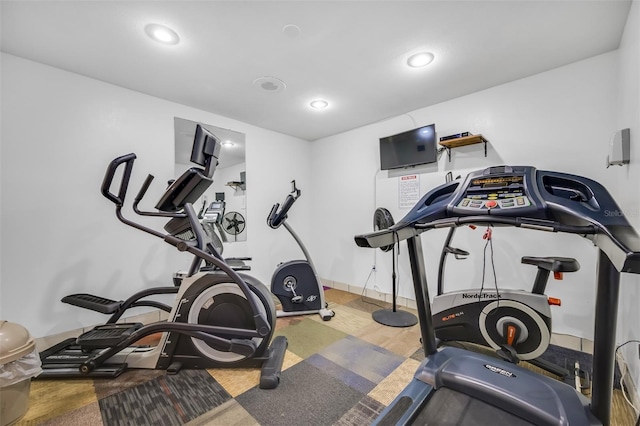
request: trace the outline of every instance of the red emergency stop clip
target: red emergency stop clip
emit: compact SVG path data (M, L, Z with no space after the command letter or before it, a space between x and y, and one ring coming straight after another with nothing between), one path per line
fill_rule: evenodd
M491 240L492 234L492 229L489 227L488 227L485 232L483 236L483 239L487 240Z

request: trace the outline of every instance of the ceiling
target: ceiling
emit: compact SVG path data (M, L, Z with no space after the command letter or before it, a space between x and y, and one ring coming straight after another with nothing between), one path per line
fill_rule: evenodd
M630 6L629 0L603 0L397 1L5 1L0 2L2 51L137 91L308 140L325 137L554 68L618 48ZM169 47L148 39L143 28L151 22L171 26L181 37L180 43ZM432 52L436 59L425 68L411 69L406 66L407 56L423 49ZM253 81L264 76L277 78L287 84L284 91L266 91ZM320 97L331 102L328 108L318 111L308 107L310 100Z

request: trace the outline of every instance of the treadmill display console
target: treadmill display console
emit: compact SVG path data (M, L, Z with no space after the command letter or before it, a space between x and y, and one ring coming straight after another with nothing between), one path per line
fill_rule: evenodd
M524 179L523 175L502 175L476 178L471 181L463 197L456 205L458 209L474 211L481 210L516 209L530 206L532 204L524 189Z

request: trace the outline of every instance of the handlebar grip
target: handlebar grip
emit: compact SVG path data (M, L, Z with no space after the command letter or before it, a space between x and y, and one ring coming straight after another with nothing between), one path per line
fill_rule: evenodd
M149 174L145 180L134 201L137 203L142 200L142 199L146 193L150 185L154 179L153 175Z
M296 200L293 196L289 195L288 195L283 204L278 214L277 219L278 225L286 219L288 211L292 206Z
M274 204L267 218L267 222L269 226L275 229L278 226L274 226L274 224L276 212L279 206L279 203L275 203L277 204Z
M275 213L272 218L270 215L271 220L269 224L274 229L278 227L286 220L288 211L294 203L296 199L292 195L288 195L283 204L279 212ZM277 211L278 203L272 208L272 212L274 212L274 207Z
M106 171L101 188L101 192L104 196L115 204L119 206L123 205L129 182L131 175L134 160L137 158L133 152L119 157L111 161ZM110 192L110 188L117 169L121 164L125 164L125 168L120 185L118 196Z

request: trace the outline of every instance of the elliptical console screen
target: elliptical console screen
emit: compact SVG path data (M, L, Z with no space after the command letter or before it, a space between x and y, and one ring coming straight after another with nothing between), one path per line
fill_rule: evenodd
M530 206L532 204L525 192L524 187L524 175L514 174L512 175L490 176L472 179L463 197L458 203L456 207L460 209L474 211L479 211L506 209L516 209Z

